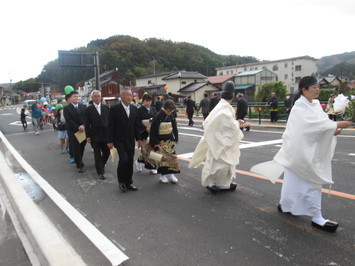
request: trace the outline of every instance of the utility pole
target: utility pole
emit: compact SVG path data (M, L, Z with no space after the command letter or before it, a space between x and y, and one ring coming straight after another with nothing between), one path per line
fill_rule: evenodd
M97 90L101 91L100 82L100 78L99 61L99 54L100 53L96 52L94 54L94 62L95 72L96 86L96 90Z

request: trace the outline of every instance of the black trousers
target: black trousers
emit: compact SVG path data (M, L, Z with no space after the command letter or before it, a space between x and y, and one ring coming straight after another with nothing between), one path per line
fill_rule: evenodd
M189 124L187 125L193 125L194 123L192 119L193 115L193 113L188 113Z
M278 118L278 111L270 111L270 116L271 122L277 122Z
M209 113L208 112L207 113L203 113L202 112L203 116L204 121L207 117Z
M134 148L133 150L117 149L119 157L119 161L117 169L117 175L119 184L123 183L126 185L131 185L133 182L132 178L133 172L134 152Z
M69 139L71 154L73 155L77 168L80 168L84 166L82 159L83 156L86 143L86 140L85 140L81 143L79 143L74 134L74 132L68 131L68 135Z
M91 141L91 144L94 151L95 167L98 175L103 175L105 172L105 165L110 155L110 150L107 145L107 142L101 142Z

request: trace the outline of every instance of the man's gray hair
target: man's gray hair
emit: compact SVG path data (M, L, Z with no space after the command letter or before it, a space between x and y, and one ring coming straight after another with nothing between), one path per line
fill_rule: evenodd
M239 93L237 94L237 98L241 98L245 96L243 95L245 94Z
M90 95L90 98L92 98L92 96L96 93L100 94L101 97L101 91L97 90L93 90Z

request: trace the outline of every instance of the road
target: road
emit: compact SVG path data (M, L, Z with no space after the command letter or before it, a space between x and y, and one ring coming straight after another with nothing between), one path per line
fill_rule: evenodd
M116 174L117 163L107 162L107 179L103 181L97 179L94 167L93 154L88 144L84 156L85 174L76 173L74 165L68 163L68 156L59 153L58 140L55 132L48 127L39 136L34 135L30 125L28 132L24 132L20 125L13 122L20 120L15 109L2 109L0 113L0 129L12 144L21 154L57 191L130 258L124 265L313 265L355 265L354 238L354 197L355 191L353 182L355 161L354 136L339 136L333 163L333 172L335 184L323 196L323 215L340 223L337 233L331 234L317 230L311 226L309 217L296 217L279 213L276 208L280 195L281 183L274 184L249 172L250 167L258 163L270 160L280 147L282 132L274 131L258 131L254 128L247 132L241 144L241 161L237 167L238 187L235 192L227 192L213 195L200 185L200 177L202 168L188 169L189 158L203 133L201 123L196 120L194 127L188 127L186 119L179 119L178 123L180 139L177 149L181 165L178 185L158 183L158 176L151 175L146 171L134 173L134 182L139 188L138 192L121 193L118 189ZM105 265L102 259L97 260L86 251L86 240L67 232L65 222L60 229L82 256L89 265ZM59 223L53 210L48 206L42 206L55 223Z

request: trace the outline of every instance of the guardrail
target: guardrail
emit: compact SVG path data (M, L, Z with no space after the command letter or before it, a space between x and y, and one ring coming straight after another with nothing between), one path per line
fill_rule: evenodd
M17 168L21 167L36 183L53 202L73 223L92 243L112 265L119 265L129 258L110 241L69 203L34 170L22 157L8 141L0 130L0 184L4 191L10 206L6 206L14 210L14 215L11 219L18 219L21 228L15 228L18 232L22 230L26 241L31 244L24 246L31 262L34 265L87 265L80 256L56 228L46 215L26 192L19 182L16 178L12 167ZM16 160L10 162L7 160L12 157ZM6 150L6 156L3 154Z

